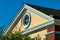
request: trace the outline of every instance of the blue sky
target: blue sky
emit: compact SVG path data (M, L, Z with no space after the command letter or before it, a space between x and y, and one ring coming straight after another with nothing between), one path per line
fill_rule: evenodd
M34 5L41 6L49 8L57 9L60 10L60 0L0 0L0 25L4 25L5 23L6 26L10 23L12 19L16 14L23 4L24 3L33 4Z

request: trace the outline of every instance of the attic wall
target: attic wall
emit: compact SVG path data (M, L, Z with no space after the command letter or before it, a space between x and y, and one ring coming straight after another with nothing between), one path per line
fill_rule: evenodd
M14 33L20 31L21 24L21 20L19 20L19 21L16 25L14 29L13 28L12 33Z
M29 12L31 15L31 21L30 25L28 29L30 29L34 27L42 24L48 21L48 20L45 19L40 16L39 16L36 14L28 10L25 12Z
M23 31L30 29L34 27L42 24L46 22L47 22L49 21L45 19L40 16L39 16L36 14L28 10L25 11L28 12L29 12L31 16L31 22L28 28L26 29L23 28L21 24L22 23L21 20L19 21L15 27L12 32L15 32L20 30Z

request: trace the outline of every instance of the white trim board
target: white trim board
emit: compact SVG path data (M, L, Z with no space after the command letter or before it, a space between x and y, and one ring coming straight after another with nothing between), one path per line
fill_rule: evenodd
M55 18L55 23L53 24L57 25L60 25L60 20L56 19Z
M46 27L49 25L53 24L54 22L54 20L51 21L46 23L45 23L41 25L35 27L27 30L22 33L23 35L26 34L27 34L33 31Z
M48 32L48 33L44 35L47 36L51 34L55 34L53 33L58 34L60 34L60 31L50 31L52 32Z
M31 11L32 12L33 12L38 15L48 20L52 20L55 19L51 17L42 12L31 7L25 4L24 3L25 7L24 8Z

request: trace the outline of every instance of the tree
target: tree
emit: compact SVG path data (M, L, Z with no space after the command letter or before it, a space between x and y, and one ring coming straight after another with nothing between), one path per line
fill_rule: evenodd
M34 39L39 40L41 40L41 37L39 37L39 33L38 36Z
M3 34L0 38L0 40L31 40L31 38L26 35L23 35L19 32L18 32L14 34L12 33L7 36L5 35L4 37Z
M7 25L3 24L5 25L0 26L0 36L4 33L5 27Z

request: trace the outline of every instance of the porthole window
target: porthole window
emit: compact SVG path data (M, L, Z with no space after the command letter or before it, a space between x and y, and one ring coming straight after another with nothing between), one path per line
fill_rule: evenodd
M30 24L30 19L31 21L30 14L29 12L24 12L24 14L22 18L22 26L23 28L27 28Z

